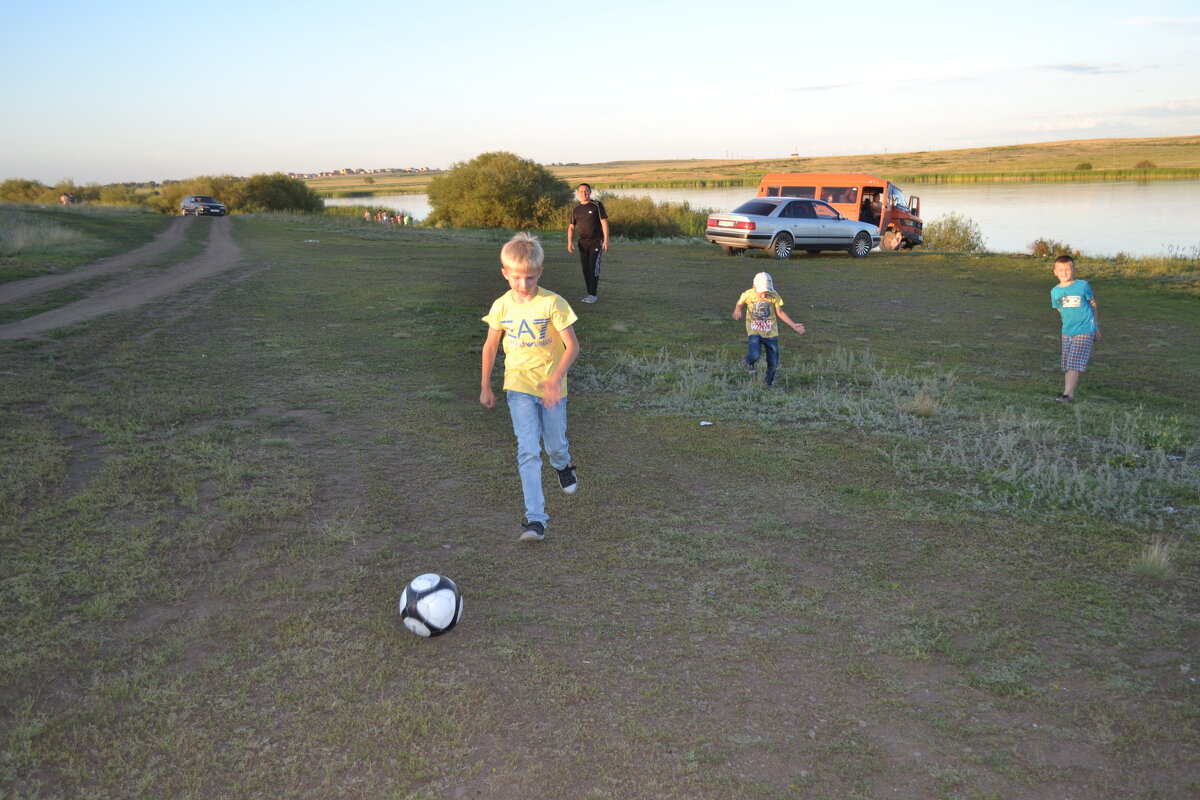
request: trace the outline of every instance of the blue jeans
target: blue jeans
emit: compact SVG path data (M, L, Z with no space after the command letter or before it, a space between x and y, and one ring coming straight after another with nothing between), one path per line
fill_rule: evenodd
M544 408L539 397L522 392L508 391L506 396L517 444L517 460L524 498L526 521L546 524L548 517L546 513L541 472L542 463L541 452L543 443L551 464L556 469L562 469L571 464L566 434L567 430L566 402L565 398L552 408Z
M778 337L764 337L758 334L749 334L748 339L748 350L745 360L747 365L753 367L761 357L762 350L766 350L766 357L767 369L765 379L766 386L772 385L779 363L779 348Z

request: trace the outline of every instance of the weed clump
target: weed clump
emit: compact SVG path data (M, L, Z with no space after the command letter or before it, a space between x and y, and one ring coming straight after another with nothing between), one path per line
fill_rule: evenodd
M1040 237L1028 245L1031 254L1036 257L1046 257L1055 256L1077 252L1068 244L1057 240Z
M589 391L613 392L630 404L661 413L792 427L847 427L889 437L892 443L887 455L895 472L913 484L947 491L976 508L1014 513L1086 512L1111 521L1137 524L1174 522L1194 528L1198 523L1192 501L1200 495L1200 472L1195 467L1200 448L1186 436L1178 419L1150 415L1140 408L1114 414L1104 426L1076 415L1065 419L1011 408L992 410L970 401L971 388L961 388L954 372L891 371L871 353L840 349L789 369L776 382L786 390L768 393L746 378L744 365L734 357L721 362L691 354L674 358L664 350L649 356L626 355L605 372L582 367L576 380Z
M986 251L983 237L979 227L975 221L959 214L951 212L927 224L924 229L924 244L927 250L942 252L969 253L981 253Z
M708 209L693 209L689 203L655 202L649 197L603 196L602 201L614 232L627 239L642 240L661 238L697 237L704 235L708 213Z
M1134 573L1148 578L1163 579L1169 577L1172 572L1172 562L1178 547L1178 542L1166 542L1160 537L1155 537L1132 561L1130 567Z

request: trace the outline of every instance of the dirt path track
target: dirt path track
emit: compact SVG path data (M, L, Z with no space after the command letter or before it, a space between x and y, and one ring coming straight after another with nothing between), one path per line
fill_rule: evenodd
M199 256L176 264L164 272L128 281L120 281L102 287L86 298L18 322L0 326L0 339L31 338L46 331L84 321L108 313L130 309L179 290L193 283L237 266L242 253L233 241L229 218L180 218L150 243L127 253L101 260L67 274L39 277L0 286L0 304L82 280L126 269L161 255L180 242L187 224L212 224L205 252Z

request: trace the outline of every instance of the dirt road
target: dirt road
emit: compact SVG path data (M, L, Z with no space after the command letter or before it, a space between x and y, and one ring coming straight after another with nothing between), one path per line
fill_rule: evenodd
M78 323L111 312L127 310L180 290L196 282L239 265L242 253L233 241L231 233L232 222L227 218L180 217L150 243L127 253L105 259L64 274L45 276L0 285L0 303L9 302L83 280L134 268L166 253L181 241L187 225L206 224L212 227L205 250L200 256L176 264L162 272L129 280L116 280L101 287L88 297L15 323L0 326L0 339L32 338L50 330Z

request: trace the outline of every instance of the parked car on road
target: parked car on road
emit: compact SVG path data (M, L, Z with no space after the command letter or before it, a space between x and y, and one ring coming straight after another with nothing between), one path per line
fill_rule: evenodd
M202 215L225 216L227 212L226 207L213 197L195 195L186 197L180 202L181 215L193 215L198 216Z
M865 257L871 249L879 245L881 237L877 227L867 223L848 219L829 204L818 199L783 197L757 197L739 206L731 212L709 215L706 227L706 239L720 246L727 255L737 255L748 249L766 249L777 259L787 259L795 249L815 253L825 250L844 250L857 259Z

